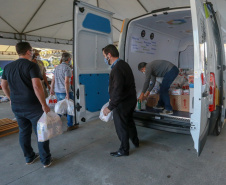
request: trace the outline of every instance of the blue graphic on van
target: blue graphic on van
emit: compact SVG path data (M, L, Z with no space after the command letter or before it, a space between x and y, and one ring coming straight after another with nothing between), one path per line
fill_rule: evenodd
M85 94L86 110L93 112L100 111L103 105L109 101L109 95L108 91L109 81L109 74L107 73L103 74L80 74L79 77L79 83L85 86Z
M110 21L106 18L90 13L88 13L85 18L83 22L83 27L89 29L97 31L103 32L108 34L111 33L111 28Z

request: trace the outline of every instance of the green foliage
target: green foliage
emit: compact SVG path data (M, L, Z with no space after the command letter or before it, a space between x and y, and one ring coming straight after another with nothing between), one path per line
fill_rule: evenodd
M58 65L60 64L60 59L58 58L53 58L52 63L51 61L52 65L55 65L53 66Z
M48 67L49 66L49 62L45 60L42 60L42 61L44 65L44 67Z

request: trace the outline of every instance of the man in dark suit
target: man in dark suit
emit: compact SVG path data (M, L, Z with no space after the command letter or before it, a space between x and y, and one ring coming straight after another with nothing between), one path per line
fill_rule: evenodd
M109 107L105 108L103 112L105 116L109 114L113 110L113 117L116 130L118 136L121 143L119 150L115 152L111 152L110 155L117 157L124 156L128 156L130 147L129 144L129 137L135 146L135 147L139 147L139 140L137 136L137 132L135 124L133 118L133 112L136 106L137 100L136 96L136 92L134 78L132 71L129 65L124 61L119 58L119 53L117 49L114 45L107 45L103 50L103 54L105 58L105 62L107 65L111 65L111 71L109 79L109 90L110 98Z

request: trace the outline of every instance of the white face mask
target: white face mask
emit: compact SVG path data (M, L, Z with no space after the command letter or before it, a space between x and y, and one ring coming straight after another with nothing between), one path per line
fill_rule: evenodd
M36 56L36 60L41 60L40 56Z

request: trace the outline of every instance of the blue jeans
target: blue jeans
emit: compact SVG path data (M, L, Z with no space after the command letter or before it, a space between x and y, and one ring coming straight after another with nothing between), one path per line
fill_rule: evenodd
M170 103L169 90L170 86L177 76L178 76L179 72L178 68L175 65L170 71L166 73L163 79L162 83L160 87L160 98L158 102L158 106L159 106L165 107L166 110L171 111L172 111L172 107Z
M57 101L61 101L61 100L65 99L66 95L66 93L55 93L57 98ZM67 120L68 122L67 123L68 127L73 126L73 116L69 115L67 115ZM73 100L74 102L74 99L73 92L70 92L69 94L69 98Z
M42 116L43 112L41 105L35 106L37 105L28 106L26 107L22 105L12 105L12 109L14 113L18 123L19 127L19 139L20 145L23 151L26 161L27 162L29 162L34 158L35 154L31 145L31 142L32 126L35 133L37 136L37 123L41 116ZM48 141L42 142L38 142L38 146L40 158L41 161L44 165L49 163L51 159L51 156L49 146L49 139ZM27 108L29 107L30 109Z

